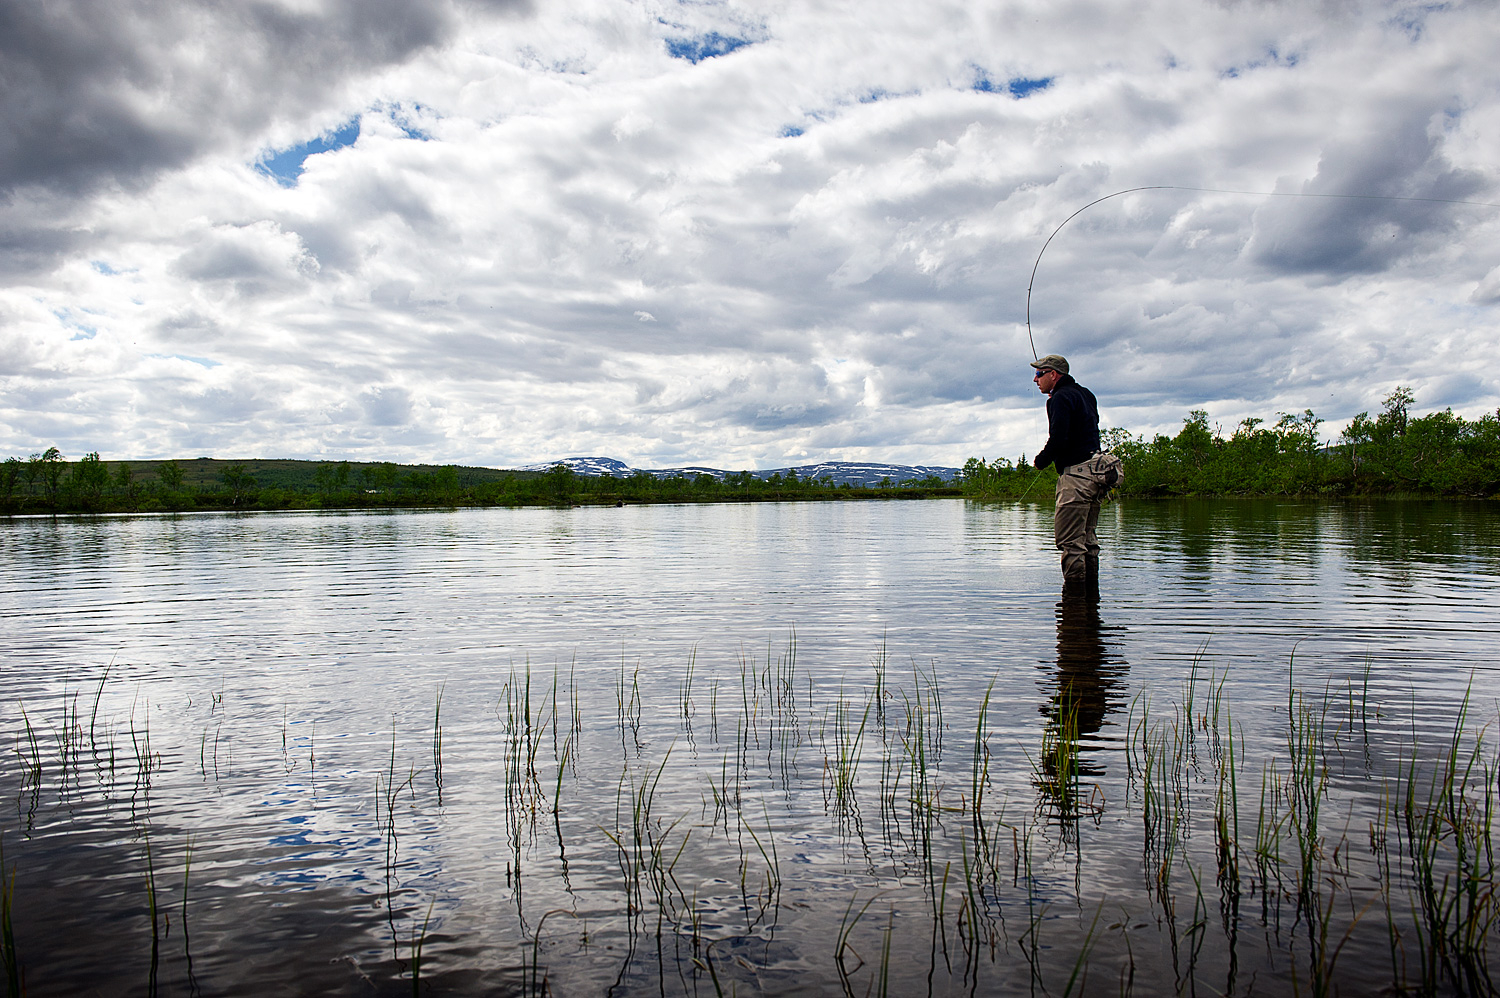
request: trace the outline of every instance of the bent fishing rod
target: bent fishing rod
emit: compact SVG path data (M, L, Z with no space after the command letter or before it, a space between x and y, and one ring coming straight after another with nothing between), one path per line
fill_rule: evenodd
M1036 275L1041 260L1051 242L1068 223L1088 209L1103 202L1126 194L1147 191L1169 190L1193 192L1243 195L1259 197L1285 197L1435 203L1500 208L1500 204L1465 200L1421 197L1354 194L1248 191L1170 185L1149 185L1116 191L1086 204L1072 213L1055 228L1039 250L1031 272L1026 294L1026 329L1034 361L1038 357L1031 328L1031 298Z

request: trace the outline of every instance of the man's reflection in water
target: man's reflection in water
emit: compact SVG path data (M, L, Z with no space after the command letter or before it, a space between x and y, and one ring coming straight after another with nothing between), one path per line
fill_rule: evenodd
M1069 826L1082 814L1098 815L1102 802L1092 779L1085 785L1080 778L1101 776L1105 770L1101 760L1085 756L1083 746L1098 744L1109 714L1121 711L1125 704L1124 679L1128 666L1119 650L1106 641L1106 634L1122 629L1103 626L1097 593L1066 590L1056 606L1057 648L1056 671L1042 686L1049 696L1040 708L1045 719L1035 781L1041 794L1039 804Z

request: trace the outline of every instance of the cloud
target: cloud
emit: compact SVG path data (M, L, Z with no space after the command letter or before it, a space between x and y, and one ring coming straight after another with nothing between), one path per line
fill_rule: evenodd
M405 425L411 420L413 407L410 393L403 388L392 386L382 386L373 388L362 394L360 399L371 425L384 427Z
M1476 305L1493 305L1500 304L1500 264L1490 270L1478 284L1468 299Z
M1403 256L1424 250L1434 238L1449 236L1469 213L1468 206L1443 203L1481 198L1488 180L1478 169L1455 169L1445 156L1433 126L1443 113L1430 107L1390 107L1365 134L1340 138L1326 146L1315 175L1295 192L1316 198L1276 198L1258 212L1248 254L1255 262L1281 273L1322 274L1335 277L1356 273L1379 273Z
M1500 202L1500 103L1485 4L1243 5L1157 0L1129 10L1105 3L783 5L589 2L528 7L466 3L238 2L198 7L149 2L89 16L80 2L0 13L5 138L0 138L0 448L24 454L48 444L131 459L211 448L215 453L520 464L576 453L609 454L638 465L782 466L805 457L959 464L969 455L1034 453L1045 425L1030 377L1025 295L1038 250L1064 219L1105 194L1151 186L1092 206L1059 230L1037 267L1030 305L1036 350L1066 353L1114 426L1173 431L1190 407L1224 423L1313 407L1335 427L1397 383L1472 414L1494 408L1500 210L1426 201L1258 196L1265 191Z
M83 0L60 0L43 4L12 2L0 6L0 78L0 182L5 190L31 185L77 193L111 181L133 187L163 169L180 166L209 149L237 144L277 118L324 113L348 78L403 61L447 39L459 24L453 6L436 0L334 0L315 5L244 0L213 4L184 4L160 0L105 6Z
M444 0L332 0L314 5L272 0L234 0L211 4L185 4L164 0L102 5L81 0L0 3L0 274L24 274L48 267L79 242L47 205L77 200L113 187L138 193L167 171L182 168L209 154L238 151L270 134L315 142L357 81L441 44L458 29L465 6ZM484 6L524 9L524 0Z
M175 274L204 289L220 288L241 298L262 297L274 292L285 293L295 290L318 270L316 259L304 248L297 236L268 221L261 221L242 226L220 225L205 233L182 253L171 267Z

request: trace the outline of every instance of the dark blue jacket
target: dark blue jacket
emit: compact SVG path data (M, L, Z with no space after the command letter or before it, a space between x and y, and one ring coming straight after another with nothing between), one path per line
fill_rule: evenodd
M1095 396L1086 388L1078 384L1071 376L1063 374L1048 399L1046 406L1049 424L1049 438L1044 448L1036 456L1033 463L1038 469L1051 463L1060 473L1064 467L1084 461L1100 449L1099 418Z

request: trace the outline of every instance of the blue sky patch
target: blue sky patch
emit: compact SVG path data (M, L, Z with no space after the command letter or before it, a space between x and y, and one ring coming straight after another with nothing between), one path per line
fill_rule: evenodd
M419 102L414 102L408 105L399 103L383 104L376 104L374 109L383 111L392 123L396 125L407 138L422 141L428 141L432 138L418 123L423 115L431 116L431 109Z
M90 263L95 271L106 276L116 276L124 272L100 260L95 260Z
M1054 77L1047 77L1043 78L1015 78L1008 81L1006 85L1007 92L1013 97L1019 99L1024 98L1036 92L1047 89L1053 83Z
M274 179L283 187L295 186L303 170L305 161L308 157L352 145L358 139L360 132L359 118L355 117L334 131L323 134L307 142L262 158L255 165L256 170Z
M1018 99L1028 96L1032 93L1048 88L1054 82L1054 77L1036 78L1015 78L1005 81L997 81L984 69L975 66L976 76L971 88L975 91L984 93L1007 94Z
M180 354L167 354L154 353L145 355L151 359L177 359L189 362L210 369L221 366L220 362L205 358Z
M750 39L723 35L717 32L710 32L703 35L691 37L667 38L666 44L669 55L675 58L685 59L695 64L707 59L725 55L741 47L752 44Z
M1235 79L1241 77L1242 73L1267 67L1295 68L1300 62L1300 56L1295 52L1284 55L1273 47L1267 49L1263 58L1253 60L1242 66L1230 67L1221 74L1221 78Z
M75 334L70 337L70 341L91 340L97 335L97 327L89 325L74 318L70 310L53 310L53 315L63 324L64 328L73 330Z
M1402 10L1389 22L1397 26L1406 33L1411 41L1416 42L1422 39L1425 29L1425 25L1428 15L1442 12L1448 9L1448 5L1443 3L1431 3Z
M787 138L792 138L800 136L804 133L804 129L796 126L788 125L783 128L780 133L780 137Z

